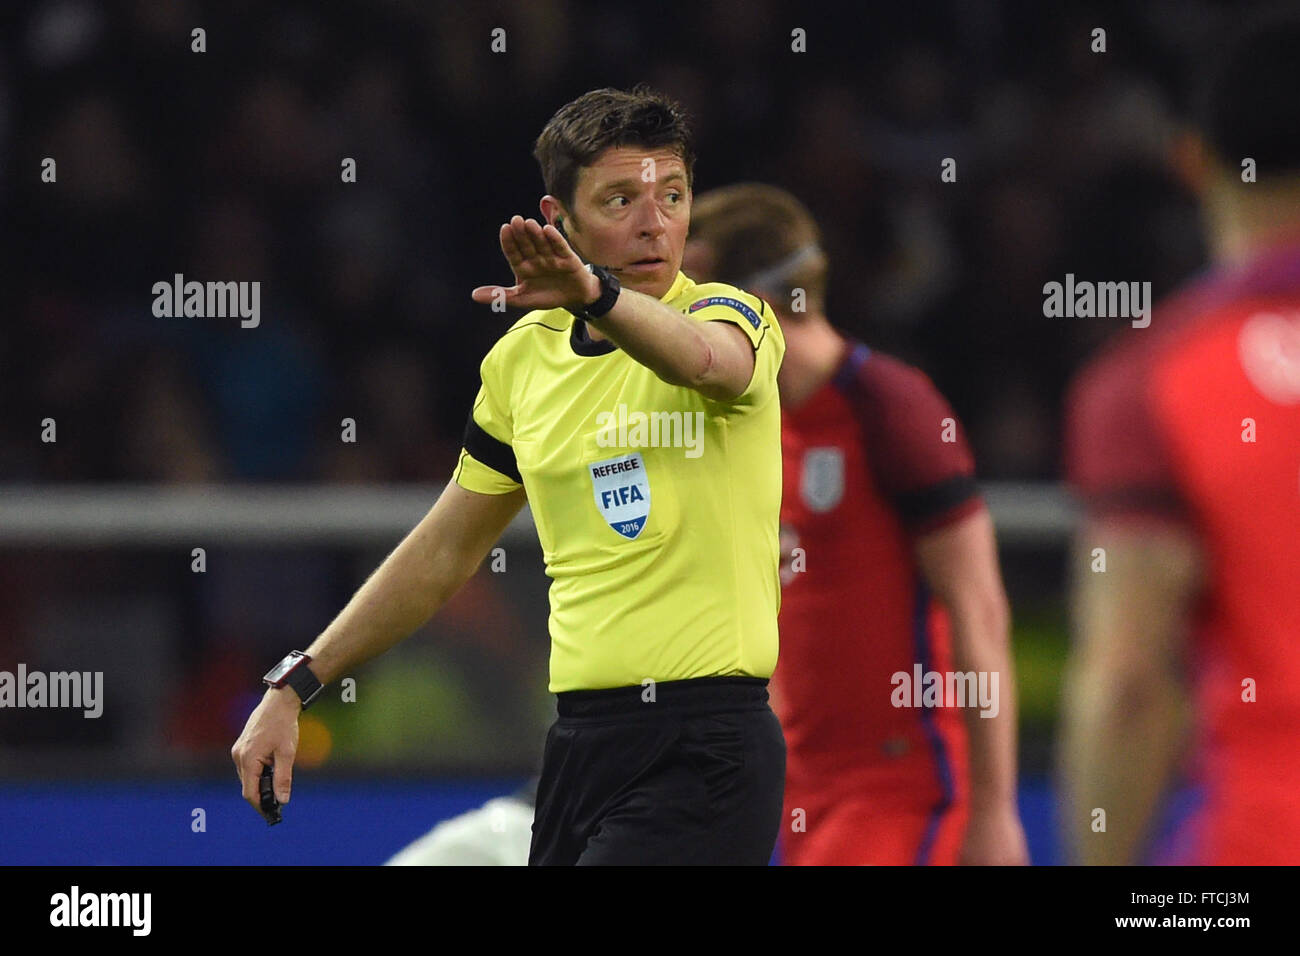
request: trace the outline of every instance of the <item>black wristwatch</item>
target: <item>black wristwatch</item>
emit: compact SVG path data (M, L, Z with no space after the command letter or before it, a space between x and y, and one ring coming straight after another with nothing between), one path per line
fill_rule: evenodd
M287 685L292 688L300 699L304 710L323 691L324 687L307 665L311 662L311 657L303 652L294 650L264 675L263 680L268 687L279 688Z
M584 307L572 308L568 310L578 318L587 321L601 318L611 310L619 295L621 288L619 281L608 269L592 264L587 264L586 268L597 277L600 283L601 293L596 301Z

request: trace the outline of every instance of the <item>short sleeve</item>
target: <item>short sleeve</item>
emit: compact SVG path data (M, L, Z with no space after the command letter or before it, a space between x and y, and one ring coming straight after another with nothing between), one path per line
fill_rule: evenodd
M733 324L742 330L750 341L755 353L755 367L753 376L746 390L733 404L760 404L776 391L776 376L784 356L785 343L773 311L762 299L738 289L725 288L727 292L710 294L704 290L686 306L686 315L698 321L723 321Z
M1149 355L1141 348L1115 350L1084 369L1067 394L1065 451L1067 480L1080 496L1087 514L1094 518L1123 516L1176 521L1185 520L1186 514L1164 438L1158 423L1150 391Z
M481 385L467 422L461 452L451 480L467 490L483 494L497 495L510 493L523 486L512 445L513 425L506 401L501 391L494 353L490 352L481 365Z
M923 372L903 361L862 348L850 357L845 373L851 376L850 391L859 420L863 423L873 477L883 495L890 500L905 529L914 536L936 531L984 508L975 477L974 458L964 430L948 401Z

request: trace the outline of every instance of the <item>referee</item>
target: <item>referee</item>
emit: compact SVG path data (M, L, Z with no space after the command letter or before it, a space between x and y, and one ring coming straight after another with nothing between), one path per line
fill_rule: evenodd
M516 284L473 289L478 303L531 309L489 351L453 478L430 512L382 564L305 653L294 651L264 677L268 689L232 750L246 799L257 808L261 769L273 763L275 795L288 802L299 712L320 688L397 643L428 619L468 579L527 499L552 582L550 590L550 690L557 695L558 718L547 735L531 842L529 864L767 864L782 814L785 742L766 690L777 660L778 525L781 490L780 414L776 383L785 343L769 307L753 295L721 283L697 284L679 271L689 225L694 156L691 132L678 104L646 88L593 90L559 109L534 146L548 193L540 202L544 225L517 216L500 228L500 243Z

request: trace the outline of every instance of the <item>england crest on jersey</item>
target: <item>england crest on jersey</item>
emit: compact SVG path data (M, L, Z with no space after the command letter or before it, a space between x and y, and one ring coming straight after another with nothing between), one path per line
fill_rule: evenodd
M842 499L844 488L844 461L842 449L835 447L809 448L803 456L800 489L802 499L811 512L820 513L832 510Z
M613 530L629 539L635 539L642 531L648 518L651 502L649 481L641 454L637 451L589 464L595 502L600 514Z

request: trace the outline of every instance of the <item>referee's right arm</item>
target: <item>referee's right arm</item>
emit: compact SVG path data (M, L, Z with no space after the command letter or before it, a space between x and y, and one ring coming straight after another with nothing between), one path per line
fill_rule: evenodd
M307 647L313 673L325 685L398 643L429 619L470 577L526 500L523 488L504 494L479 494L450 481L431 510L367 580L328 627ZM275 763L274 790L281 804L289 800L301 702L291 687L267 690L231 751L241 780L244 798L256 809L260 806L258 787L263 765Z

